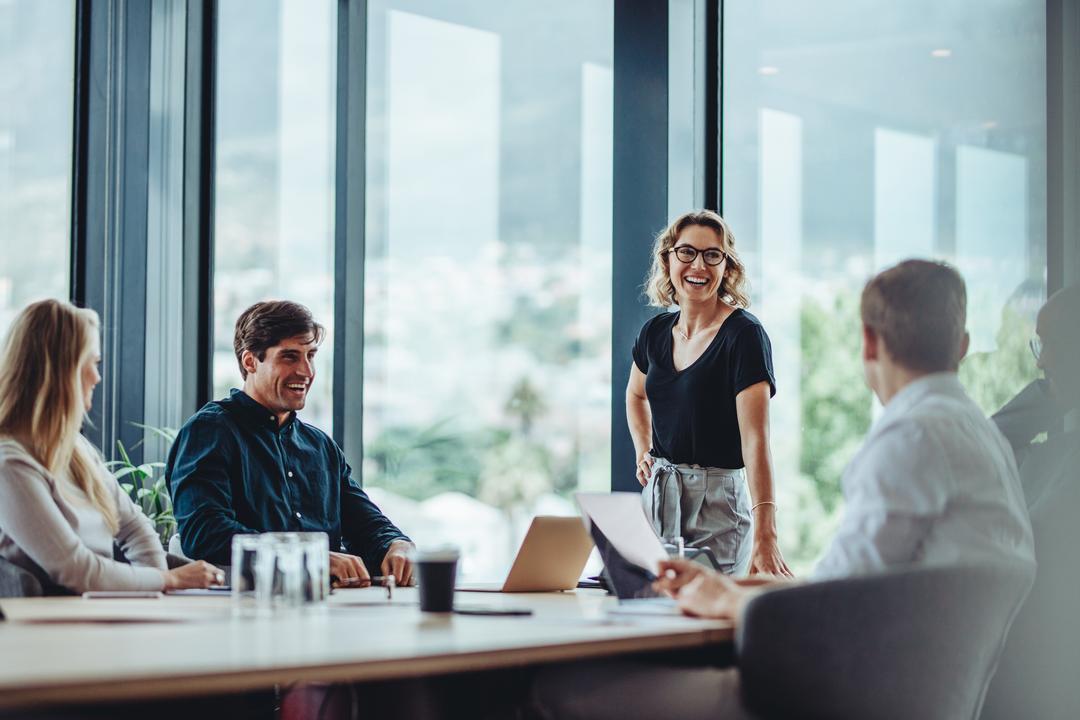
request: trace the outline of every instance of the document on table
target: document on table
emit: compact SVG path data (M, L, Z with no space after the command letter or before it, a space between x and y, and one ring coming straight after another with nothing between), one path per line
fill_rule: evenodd
M655 575L659 574L659 563L669 557L645 514L639 493L615 492L611 493L576 493L575 497L584 515L597 526L614 548L625 560L651 572Z

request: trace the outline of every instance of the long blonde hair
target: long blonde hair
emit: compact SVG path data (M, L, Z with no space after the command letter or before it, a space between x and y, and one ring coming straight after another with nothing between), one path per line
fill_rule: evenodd
M677 304L675 290L669 275L669 252L685 229L692 226L702 226L713 230L720 240L721 248L727 257L727 262L718 292L719 299L737 307L748 308L750 304L745 268L736 252L734 235L724 219L718 214L709 210L700 210L686 213L677 218L656 237L652 253L652 265L645 284L645 292L650 305L665 308Z
M51 299L30 304L17 315L8 332L0 358L0 433L21 439L29 453L54 476L65 476L83 491L93 506L101 512L108 527L115 533L118 526L115 498L94 456L94 449L80 434L85 413L81 369L92 353L99 326L98 315L92 310L78 308L67 302Z

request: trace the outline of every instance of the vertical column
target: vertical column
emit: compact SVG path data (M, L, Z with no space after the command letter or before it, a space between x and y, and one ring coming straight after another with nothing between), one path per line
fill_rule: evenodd
M131 423L143 421L144 395L146 304L146 246L147 230L151 3L110 0L86 6L79 15L79 63L76 108L76 180L73 184L75 261L74 298L100 313L102 324L102 381L96 392L87 435L109 458L115 453L117 440L133 449L143 433ZM142 453L136 450L132 459L138 462Z
M802 160L803 134L802 119L796 115L762 108L759 119L760 154L759 207L761 293L760 317L771 339L778 392L770 407L773 457L777 459L776 476L781 478L797 476L801 433L800 411L801 331L800 323L803 213ZM782 467L785 458L795 466Z
M616 2L614 21L614 100L612 328L611 483L612 490L640 490L634 471L634 450L626 423L624 397L631 358L631 348L639 328L651 313L642 302L641 285L649 266L649 253L654 235L665 225L667 212L668 128L667 108L668 56L668 3L655 0L640 0L633 2Z

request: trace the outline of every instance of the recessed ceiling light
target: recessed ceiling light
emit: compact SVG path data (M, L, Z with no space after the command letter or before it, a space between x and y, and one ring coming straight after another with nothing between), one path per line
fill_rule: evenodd
M990 130L998 127L998 122L993 120L989 120L980 124L983 129Z
M951 49L945 48L939 48L931 51L931 56L937 58L946 58L951 57L952 53Z
M779 68L772 66L763 66L758 69L758 73L761 75L768 76L776 75L780 72Z

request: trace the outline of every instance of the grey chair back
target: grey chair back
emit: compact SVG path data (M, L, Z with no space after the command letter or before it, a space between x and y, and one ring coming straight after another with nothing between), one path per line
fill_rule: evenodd
M0 557L0 597L36 597L44 594L43 586L36 576L30 572Z
M808 718L945 719L976 718L1009 626L1033 579L1029 568L1011 565L907 570L815 583L764 593L749 602L735 638L745 707L759 717Z

